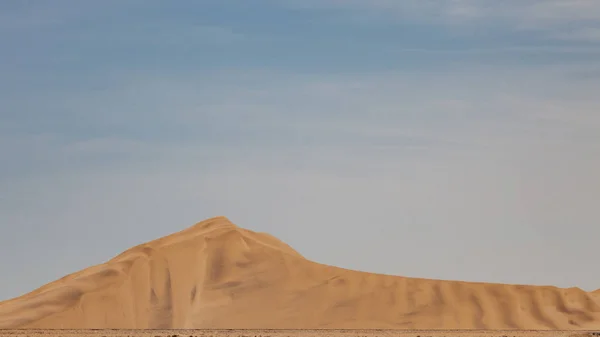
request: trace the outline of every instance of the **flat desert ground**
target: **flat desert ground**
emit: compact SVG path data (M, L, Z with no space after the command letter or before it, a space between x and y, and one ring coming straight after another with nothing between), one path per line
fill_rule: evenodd
M25 337L43 336L52 337L74 337L78 336L91 337L597 337L599 333L579 331L529 331L525 330L519 331L488 331L424 330L307 330L198 330L189 329L185 330L8 330L0 331L0 336Z
M462 335L531 336L538 334L568 336L571 332L556 332L560 330L600 330L600 291L587 292L577 288L567 288L433 280L359 272L326 265L308 260L285 243L268 234L250 231L237 226L224 217L217 217L199 223L183 231L132 248L106 262L69 275L22 296L0 303L0 329L151 329L147 331L112 330L61 332L46 331L42 334L121 336L275 336L335 335L366 336L401 335L425 337ZM546 330L555 332L457 332L453 329L490 330ZM3 330L2 335L37 335L43 333L36 330L14 332ZM242 331L190 330L169 331L169 329L251 329ZM370 331L341 331L332 329L397 329ZM328 329L324 330L259 330L255 329ZM419 258L416 254L410 257L390 257L390 261L400 258ZM436 332L409 332L417 330L436 330ZM335 240L330 246L335 250Z

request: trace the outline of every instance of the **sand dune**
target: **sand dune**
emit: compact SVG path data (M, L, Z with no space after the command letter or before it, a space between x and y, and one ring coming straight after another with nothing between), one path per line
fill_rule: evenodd
M134 328L138 329L205 328L291 329L328 328L472 329L600 329L600 292L587 293L577 288L564 289L552 287L510 285L431 280L357 272L308 261L286 244L269 235L245 230L234 225L223 216L207 220L183 231L133 248L104 263L67 276L20 297L0 303L0 329L29 328L89 328Z

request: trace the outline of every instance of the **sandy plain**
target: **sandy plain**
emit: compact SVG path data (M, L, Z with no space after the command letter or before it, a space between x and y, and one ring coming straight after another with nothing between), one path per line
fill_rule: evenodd
M516 330L497 330L493 331L487 330L395 330L375 329L363 330L357 329L345 330L341 329L289 330L271 330L267 329L257 330L238 330L234 329L212 330L199 330L195 329L177 330L129 330L101 329L99 330L0 330L0 337L6 337L84 337L596 337L600 336L600 332L592 331L564 331Z
M485 330L550 330L543 335L566 335L556 330L600 330L600 292L586 292L578 288L567 288L434 280L360 272L321 264L308 260L285 243L266 233L258 233L238 227L224 217L216 217L199 223L185 230L132 248L106 262L66 276L19 297L0 303L0 329L155 329L146 331L128 332L124 330L72 332L76 335L99 334L119 336L208 336L282 336L335 335L368 336L401 335L426 337L451 336L456 329ZM431 333L390 330L340 332L332 329L370 329L439 330ZM168 329L251 329L243 332L225 331L168 332ZM493 331L493 336L518 336L521 332L499 333ZM262 333L255 329L286 329L280 332L273 330ZM410 257L389 256L391 261L397 258L419 258L415 255ZM489 333L470 331L469 336ZM61 336L69 336L69 331L60 331ZM25 333L32 336L39 333L31 330ZM291 330L287 329L329 329L325 330ZM21 333L4 330L2 334Z

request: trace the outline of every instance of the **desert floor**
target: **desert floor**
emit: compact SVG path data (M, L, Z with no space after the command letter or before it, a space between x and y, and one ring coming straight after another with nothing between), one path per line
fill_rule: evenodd
M494 330L387 330L308 330L239 330L235 329L227 330L200 330L196 329L174 330L135 330L107 329L85 330L54 330L0 330L0 336L20 337L25 336L55 336L68 337L72 336L129 337L258 337L358 337L400 336L405 337L476 337L480 336L493 337L577 337L588 337L600 336L600 332L586 331L518 330Z

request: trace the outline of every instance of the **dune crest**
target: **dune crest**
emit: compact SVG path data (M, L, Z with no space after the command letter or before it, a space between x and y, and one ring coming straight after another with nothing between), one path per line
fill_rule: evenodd
M0 329L31 328L129 328L142 329L191 328L303 328L364 328L435 329L600 329L600 296L598 291L588 293L580 289L431 280L359 272L320 264L307 260L288 245L267 234L253 232L236 226L224 217L216 217L199 223L180 232L132 248L105 263L71 274L22 296L0 303Z

